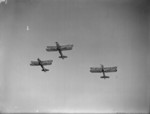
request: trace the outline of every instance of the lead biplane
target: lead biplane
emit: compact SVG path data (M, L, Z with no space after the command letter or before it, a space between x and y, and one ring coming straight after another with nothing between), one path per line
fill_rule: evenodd
M49 71L49 69L47 69L43 66L47 65L51 65L53 61L54 60L47 60L43 61L38 58L37 61L31 61L30 66L41 66L42 68L43 73L44 72Z
M105 66L101 64L101 67L92 67L90 68L90 72L95 73L103 73L103 76L99 77L101 78L105 78L103 79L108 78L110 77L108 76L106 76L105 73L113 72L117 72L117 67L116 66L112 67L103 67Z
M63 51L72 50L73 46L74 45L59 45L58 41L57 43L56 41L56 46L47 46L46 51L58 51L60 55L60 56L58 57L63 59L68 57L66 56L64 56L62 52Z

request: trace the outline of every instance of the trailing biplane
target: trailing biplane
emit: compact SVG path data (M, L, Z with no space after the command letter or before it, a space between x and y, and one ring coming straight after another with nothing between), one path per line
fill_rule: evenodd
M43 61L38 58L37 61L31 61L30 65L33 66L41 66L43 72L49 71L49 69L47 69L43 66L47 65L51 65L53 61L54 60L47 60Z
M105 73L114 72L118 71L117 70L117 67L116 66L112 67L104 67L104 65L101 65L101 67L91 67L90 70L91 73L103 73L103 76L99 77L101 78L105 78L103 79L108 78L110 77L108 76L106 76Z

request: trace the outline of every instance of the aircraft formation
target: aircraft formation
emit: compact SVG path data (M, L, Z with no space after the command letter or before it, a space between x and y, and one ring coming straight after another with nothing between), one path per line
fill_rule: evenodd
M54 42L56 43L56 46L47 46L46 49L47 52L54 52L58 51L60 55L59 58L64 59L68 57L64 55L63 55L62 51L72 50L73 46L73 44L64 45L60 45L58 42ZM105 79L109 78L109 76L106 76L105 73L113 72L117 72L117 66L111 67L103 67L105 66L101 64L101 66L99 67L91 67L90 70L91 73L103 73L103 76L99 77ZM46 72L50 70L48 68L47 70L44 66L48 65L52 65L53 60L40 60L38 57L37 61L31 61L30 66L41 66L43 72Z
M73 46L74 45L61 45L57 42L56 41L56 46L47 46L46 51L51 52L49 51L55 52L53 51L58 51L60 55L59 58L64 59L68 57L64 55L63 55L62 51L72 50ZM53 61L54 60L45 60L43 61L38 58L37 61L31 61L30 66L41 66L43 72L46 72L50 70L48 69L47 69L43 66L47 65L51 65Z

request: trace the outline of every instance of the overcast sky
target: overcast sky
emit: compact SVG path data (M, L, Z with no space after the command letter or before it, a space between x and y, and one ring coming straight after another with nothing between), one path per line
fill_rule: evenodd
M112 0L47 0L8 0L7 4L3 3L0 4L0 87L0 111L5 112L86 112L148 112L149 110L150 97L147 91L149 87L148 80L148 76L147 59L149 50L148 37L148 14L144 2L129 0L122 1ZM63 54L68 56L68 58L64 60L58 58L59 54L58 52L46 52L46 46L54 46L56 41L63 45L68 44L74 44L73 50L63 52ZM106 80L101 79L102 74L96 73L93 74L89 72L90 67L99 67L101 63L105 66L118 66L118 71L114 73L106 73L110 78ZM37 58L44 60L52 59L53 61L52 65L45 67L51 70L48 72L42 72L40 67L36 66L30 66L30 60L37 60Z

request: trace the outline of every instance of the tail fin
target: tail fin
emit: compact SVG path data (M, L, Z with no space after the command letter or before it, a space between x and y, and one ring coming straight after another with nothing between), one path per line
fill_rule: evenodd
M49 71L49 69L44 69L46 68L42 69L43 72Z
M59 58L63 58L61 59L67 58L67 56L59 56Z

